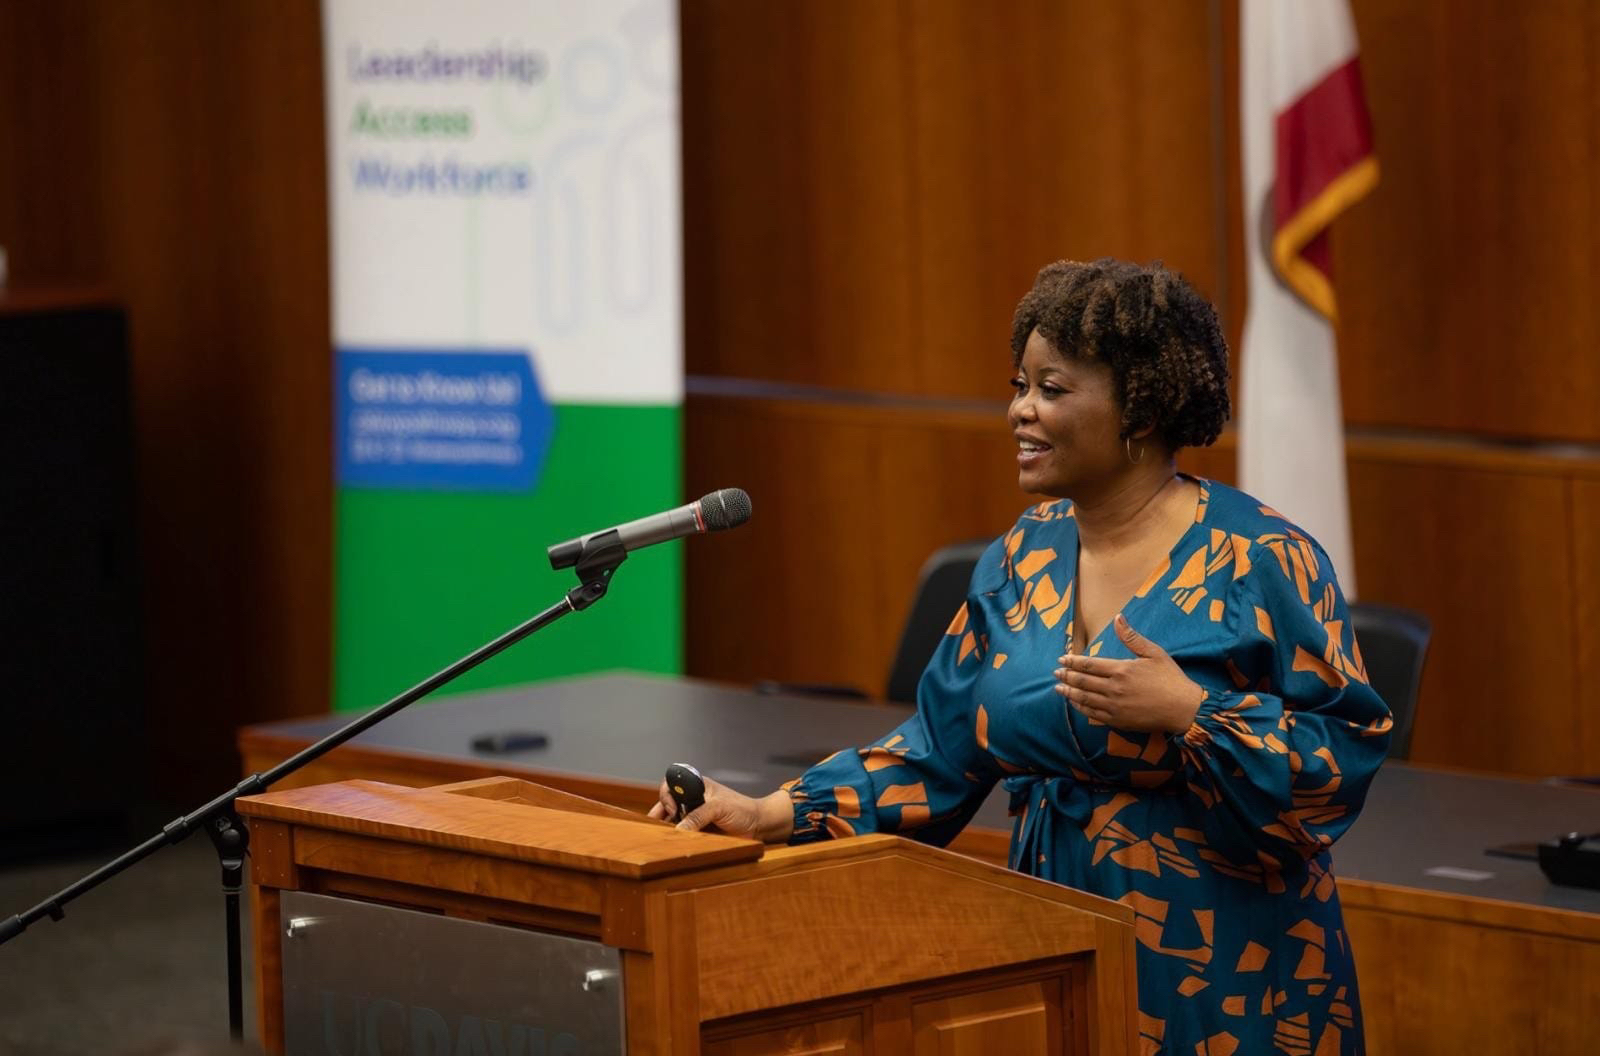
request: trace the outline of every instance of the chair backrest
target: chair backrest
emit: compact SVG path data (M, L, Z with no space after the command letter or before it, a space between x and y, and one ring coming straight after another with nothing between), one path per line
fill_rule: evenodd
M1353 628L1371 685L1390 707L1394 721L1388 758L1408 759L1417 701L1431 630L1431 621L1422 613L1395 606L1357 602L1349 605Z
M982 540L952 545L938 550L926 561L919 575L918 587L890 670L885 697L891 701L915 704L918 681L958 609L965 600L976 563L993 540Z

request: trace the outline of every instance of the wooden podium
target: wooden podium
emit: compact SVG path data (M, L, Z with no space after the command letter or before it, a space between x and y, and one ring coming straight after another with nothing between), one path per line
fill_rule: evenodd
M284 1051L284 900L311 894L595 941L620 951L621 1015L629 1054L748 1056L771 1053L1132 1054L1137 1045L1133 915L1128 907L900 838L874 835L794 847L772 847L716 834L686 833L636 814L511 777L496 777L419 789L357 779L239 799L251 832L257 982L263 1046Z

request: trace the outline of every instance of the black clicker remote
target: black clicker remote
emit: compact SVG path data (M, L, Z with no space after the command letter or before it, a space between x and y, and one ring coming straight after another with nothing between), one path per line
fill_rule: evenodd
M702 776L694 766L677 762L668 767L665 773L666 782L678 809L673 821L680 821L688 814L702 805L705 800L705 785Z

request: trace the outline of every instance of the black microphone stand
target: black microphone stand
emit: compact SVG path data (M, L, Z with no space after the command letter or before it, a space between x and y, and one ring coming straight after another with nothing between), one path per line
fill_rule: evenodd
M234 808L237 797L260 793L278 781L568 613L587 608L605 595L613 572L627 557L619 533L613 529L587 539L575 568L581 583L567 592L561 601L455 662L375 709L309 746L264 773L253 774L195 810L168 823L160 833L24 912L0 921L0 946L21 934L30 925L47 916L56 921L63 919L65 905L165 846L180 842L203 825L218 854L226 912L230 1034L236 1041L243 1037L243 998L239 901L245 860L248 855L248 832Z

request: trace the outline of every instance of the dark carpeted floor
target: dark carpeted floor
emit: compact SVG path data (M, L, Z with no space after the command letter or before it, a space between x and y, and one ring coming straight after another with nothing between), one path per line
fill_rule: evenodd
M227 1050L227 988L224 904L216 855L203 833L160 851L68 905L63 921L42 920L0 948L0 1056L64 1056L68 1054L153 1054ZM114 847L89 855L0 868L0 919L24 912L127 849ZM245 1037L256 1037L248 886L240 902L244 933Z

